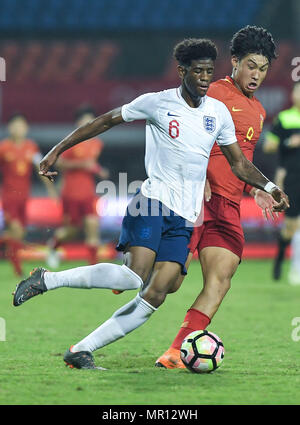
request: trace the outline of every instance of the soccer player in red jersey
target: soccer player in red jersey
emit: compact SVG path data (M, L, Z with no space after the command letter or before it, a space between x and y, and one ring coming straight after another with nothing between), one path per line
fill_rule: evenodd
M42 157L38 147L34 141L27 138L28 124L24 115L20 113L16 113L8 120L8 130L9 136L0 142L0 168L2 175L2 206L4 214L5 224L5 230L1 238L1 242L5 245L5 257L13 264L14 270L17 275L22 275L21 262L19 256L19 251L22 247L25 234L26 224L26 206L28 198L30 194L32 172L35 164L36 171L39 172L39 163ZM55 196L55 191L51 184L42 179L52 197Z
M188 311L178 333L170 347L154 364L159 367L171 368L185 368L180 358L180 350L183 339L192 331L205 329L209 324L217 311L231 284L231 280L241 260L244 242L244 237L240 221L240 203L244 190L254 196L257 203L263 210L265 216L272 213L274 202L269 195L258 189L246 185L233 174L226 160L219 147L215 144L211 152L207 173L207 182L206 199L204 203L204 222L202 226L195 227L189 246L190 252L185 266L188 267L197 249L203 275L203 288ZM247 26L236 33L231 42L231 61L233 69L231 78L228 76L211 84L208 91L208 95L222 101L227 107L231 114L235 126L237 140L246 158L252 162L254 149L261 133L266 114L264 108L254 94L265 78L272 59L276 58L275 47L272 37L265 29L253 26ZM182 282L183 276L173 288L174 292Z
M48 257L48 264L52 267L57 267L59 262L59 254L56 250L62 243L71 240L78 235L79 230L84 226L85 240L88 250L88 260L91 265L97 263L97 253L100 242L99 218L96 212L96 203L95 182L94 177L108 178L108 171L100 166L97 161L103 149L103 142L98 138L92 138L79 145L77 145L62 154L57 164L58 168L63 172L62 199L63 211L63 226L57 229L53 238L49 241L50 253ZM95 113L91 107L87 105L83 105L76 113L76 126L78 127L87 123L95 118Z

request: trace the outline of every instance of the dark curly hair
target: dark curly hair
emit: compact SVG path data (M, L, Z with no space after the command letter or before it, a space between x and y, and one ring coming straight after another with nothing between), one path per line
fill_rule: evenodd
M240 60L247 55L251 53L262 54L260 55L266 56L270 64L272 59L276 59L278 55L275 51L276 47L272 35L267 30L261 27L247 25L247 26L241 29L236 33L234 35L231 41L230 47L231 55L236 57Z
M212 59L214 62L216 59L218 54L216 45L212 41L208 39L204 39L188 38L178 43L174 48L173 56L177 60L180 65L185 66L190 66L192 60L203 59Z

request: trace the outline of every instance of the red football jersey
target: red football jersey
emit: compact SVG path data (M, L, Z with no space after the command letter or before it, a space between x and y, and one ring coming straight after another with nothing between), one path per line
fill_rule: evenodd
M226 78L217 81L211 84L207 93L210 96L223 102L227 107L231 114L235 126L236 136L238 142L244 154L248 160L252 161L255 146L260 136L266 115L264 108L256 97L249 98L242 93L235 85L231 77L226 76ZM245 186L245 183L236 177L232 172L229 164L218 145L215 143L212 149L207 170L207 175L212 191L229 199L234 202L239 203L242 197Z
M39 147L31 140L27 139L19 144L9 139L6 139L0 142L0 166L2 174L2 196L8 198L22 198L24 199L28 197L30 191L33 163L33 159L36 154L39 153Z
M63 183L62 196L69 199L78 200L89 199L95 196L95 187L94 174L90 171L83 169L71 169L63 171ZM103 142L97 138L93 138L76 145L64 152L61 156L61 158L71 161L86 160L94 160L96 161L103 148Z

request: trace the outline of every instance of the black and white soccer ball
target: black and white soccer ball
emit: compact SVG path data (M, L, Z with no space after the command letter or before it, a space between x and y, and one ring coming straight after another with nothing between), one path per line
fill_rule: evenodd
M215 334L206 330L198 330L189 334L183 341L181 347L181 358L184 364L191 372L198 373L208 373L218 368L222 364L224 356L224 346L222 340Z

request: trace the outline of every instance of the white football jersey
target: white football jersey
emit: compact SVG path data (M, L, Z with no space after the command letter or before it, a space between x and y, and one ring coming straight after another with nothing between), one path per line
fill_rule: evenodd
M158 200L179 215L191 222L195 222L201 211L207 167L210 152L215 141L220 145L228 145L236 142L235 129L230 113L227 108L221 101L204 95L198 108L193 108L188 105L181 95L181 88L174 88L155 93L144 94L127 104L123 105L121 112L125 122L146 119L146 140L145 167L148 178L142 184L141 191L144 196Z

